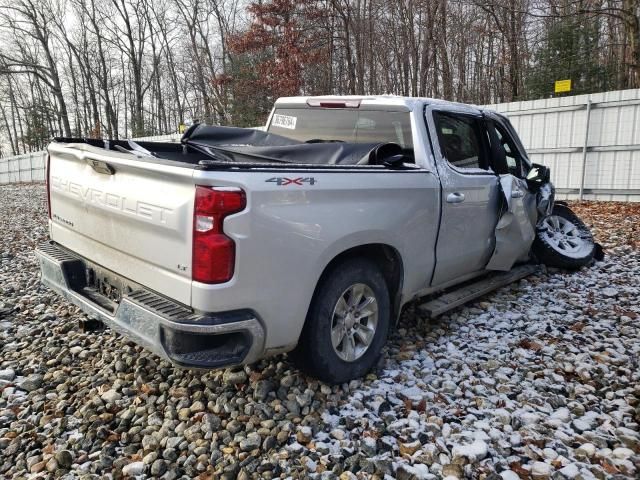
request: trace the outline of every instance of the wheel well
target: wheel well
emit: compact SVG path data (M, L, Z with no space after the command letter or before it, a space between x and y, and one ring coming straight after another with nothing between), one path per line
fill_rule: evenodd
M385 244L366 244L349 249L341 253L332 259L323 271L316 286L320 285L324 279L332 270L345 261L352 258L366 258L379 267L385 279L390 296L391 306L391 314L392 324L395 324L400 313L402 284L403 280L403 265L401 256L395 248Z

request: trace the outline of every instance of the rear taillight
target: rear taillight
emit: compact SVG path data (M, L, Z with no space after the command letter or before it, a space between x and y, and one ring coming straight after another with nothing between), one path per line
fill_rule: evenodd
M46 172L45 179L47 194L47 200L48 216L50 220L52 216L51 213L51 197L50 174L50 155L47 155L46 166Z
M230 280L234 274L235 256L235 244L233 240L224 234L223 227L224 217L242 210L246 207L246 198L243 190L236 188L229 188L196 186L193 227L192 278L196 281L204 283L222 283Z

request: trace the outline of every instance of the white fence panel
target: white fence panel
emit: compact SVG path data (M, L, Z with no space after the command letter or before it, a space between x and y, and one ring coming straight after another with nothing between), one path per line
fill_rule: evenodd
M640 89L538 100L488 105L487 107L507 115L518 132L533 162L549 166L560 198L606 200L640 201Z
M45 180L46 157L46 151L39 151L2 159L0 157L0 184L27 182L36 182Z
M9 163L8 159L0 159L0 184L5 184L9 183L9 174L8 172L9 168Z
M151 136L145 137L141 137L134 139L137 141L144 141L167 142L179 142L183 134L169 134L167 135Z

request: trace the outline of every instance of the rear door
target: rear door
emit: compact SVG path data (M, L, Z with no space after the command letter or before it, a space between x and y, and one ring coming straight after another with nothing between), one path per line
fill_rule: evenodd
M106 269L188 305L191 299L191 255L193 207L195 190L192 179L193 169L168 164L156 159L137 158L130 154L105 150L84 144L73 144L73 148L61 143L52 143L49 148L50 158L50 182L51 208L50 235L52 240Z
M489 143L486 129L481 114L470 110L450 111L441 111L433 107L428 107L425 112L442 187L442 211L436 251L436 264L431 286L444 285L484 269L494 250L495 240L494 232L498 217L500 194L497 177L489 166Z

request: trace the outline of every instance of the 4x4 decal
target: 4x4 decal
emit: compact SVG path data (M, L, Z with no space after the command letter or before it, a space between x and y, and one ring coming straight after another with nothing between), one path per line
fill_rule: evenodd
M266 180L266 182L275 183L279 186L296 185L301 186L306 183L310 185L315 185L316 181L314 177L300 177L296 178L278 177L273 177Z

